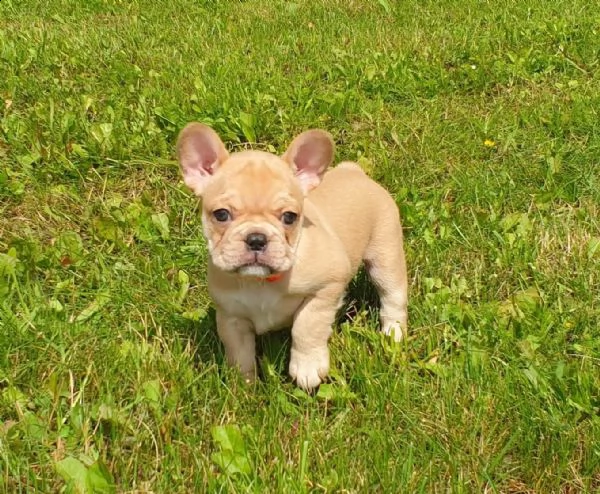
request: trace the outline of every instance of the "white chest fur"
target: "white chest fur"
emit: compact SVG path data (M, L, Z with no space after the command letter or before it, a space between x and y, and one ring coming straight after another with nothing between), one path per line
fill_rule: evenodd
M303 297L289 295L276 286L277 282L273 283L266 282L260 283L253 281L248 282L240 281L238 289L222 294L216 293L212 295L224 310L229 314L242 318L250 320L253 324L256 334L261 334L273 330L281 329L292 324L293 316L303 301Z

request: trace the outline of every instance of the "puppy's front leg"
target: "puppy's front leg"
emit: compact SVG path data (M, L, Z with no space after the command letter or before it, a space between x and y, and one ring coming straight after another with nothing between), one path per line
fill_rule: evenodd
M217 309L216 317L218 334L224 345L227 359L230 365L239 369L246 381L253 381L256 377L255 340L255 333L251 321L226 314L223 310Z
M337 311L342 301L344 286L335 288L331 287L306 300L295 314L292 330L292 344L289 371L290 375L303 390L309 391L318 386L327 375L329 371L329 359L328 340L332 332L332 326Z

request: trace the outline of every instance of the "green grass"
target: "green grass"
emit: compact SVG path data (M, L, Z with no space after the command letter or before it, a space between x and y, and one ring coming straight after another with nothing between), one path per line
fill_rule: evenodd
M0 492L111 492L592 492L600 490L600 163L600 7L587 0L419 1L150 1L1 0L0 11ZM247 388L225 367L206 288L206 255L195 202L181 182L172 151L177 131L192 119L211 124L233 149L249 145L281 152L296 133L314 126L330 130L338 143L337 159L359 160L396 198L404 220L411 285L409 338L396 348L375 332L377 316L372 291L361 274L351 286L347 318L341 318L332 340L332 379L315 397L299 392L286 376L289 341L284 333L261 338L263 380Z

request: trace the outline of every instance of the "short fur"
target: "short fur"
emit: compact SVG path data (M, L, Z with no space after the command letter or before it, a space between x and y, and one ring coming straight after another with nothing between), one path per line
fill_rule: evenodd
M326 172L334 156L334 144L329 134L320 130L312 130L299 134L282 157L260 151L246 151L229 154L215 132L203 124L191 123L182 130L177 145L184 181L202 200L203 228L210 254L208 269L209 291L216 305L218 334L224 345L228 361L251 380L256 374L255 335L288 326L292 326L292 343L289 373L299 386L307 390L317 387L329 372L328 340L332 332L332 325L348 285L363 261L380 295L382 331L400 341L407 327L407 275L403 245L403 236L396 204L390 195L353 163L345 162ZM251 238L258 236L265 241L254 246ZM290 213L298 218L289 225Z

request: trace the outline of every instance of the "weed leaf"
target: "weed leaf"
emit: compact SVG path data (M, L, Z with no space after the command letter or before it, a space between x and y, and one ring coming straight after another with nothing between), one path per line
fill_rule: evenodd
M9 276L14 274L17 261L16 252L13 248L8 254L0 253L0 276Z
M247 454L246 448L241 431L237 425L226 425L224 426L215 426L211 428L211 434L215 442L220 447L221 451L214 453L211 458L228 476L236 473L249 474L252 470Z
M169 223L169 219L166 213L159 213L151 215L152 222L158 229L163 240L168 240L170 236Z
M78 494L105 493L111 493L115 492L114 482L112 476L105 465L99 460L91 464L89 467L79 460L73 457L67 457L55 464L56 471L67 482L67 492L73 492Z
M240 112L239 116L240 126L243 133L248 142L256 142L256 136L254 128L255 123L253 115L244 112Z
M87 474L86 484L89 492L100 493L114 493L115 491L114 481L110 472L106 466L102 461L98 460L91 465L88 469Z
M106 293L100 293L86 308L81 311L79 315L75 318L75 322L82 322L86 321L103 308L110 299L109 295Z
M388 1L386 0L378 0L378 2L383 8L386 12L387 14L391 13L391 7Z
M67 457L56 463L55 467L58 473L67 483L68 488L73 492L83 494L89 492L87 488L87 468L82 462L72 457Z

